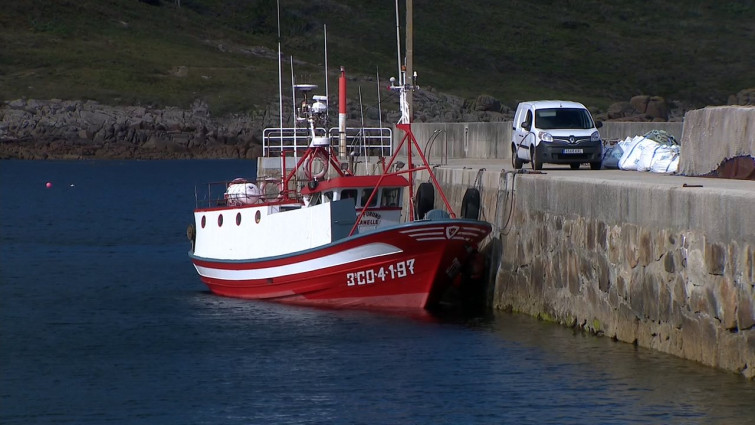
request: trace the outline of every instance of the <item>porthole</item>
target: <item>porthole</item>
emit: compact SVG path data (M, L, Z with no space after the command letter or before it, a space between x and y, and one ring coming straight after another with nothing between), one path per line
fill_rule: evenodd
M237 226L241 224L242 217L241 216L240 212L238 212L236 216L236 222Z
M206 216L202 216L201 221L201 227L204 228L205 228L206 224Z
M222 227L223 223L223 216L221 213L218 217L218 226L221 227Z
M261 218L261 214L259 210L255 212L255 222L258 223L259 223Z

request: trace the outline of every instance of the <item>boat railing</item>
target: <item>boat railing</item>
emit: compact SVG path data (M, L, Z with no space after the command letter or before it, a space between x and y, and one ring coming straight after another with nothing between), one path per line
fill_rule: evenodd
M309 129L305 127L297 127L279 128L267 128L263 130L263 157L279 156L283 152L293 151L298 152L304 150L309 146L310 137ZM325 129L319 127L315 132L324 134Z
M346 127L346 145L349 152L359 156L376 156L389 157L393 154L392 145L392 129L387 127ZM331 146L338 146L340 133L339 128L331 128L329 132L329 137L331 142Z
M392 156L392 128L382 127L359 128L347 127L345 132L346 148L348 152L361 156ZM263 156L268 157L277 156L285 152L302 152L309 146L309 131L306 127L299 128L267 128L263 130ZM332 147L338 147L340 142L340 128L334 127L327 132ZM326 134L324 128L318 128L314 130L318 134Z
M201 185L195 186L195 203L197 209L201 209L218 207L226 205L226 191L230 182L211 182Z
M245 205L251 205L264 202L271 203L275 203L283 201L290 201L291 193L284 193L279 179L244 180L243 182L233 181L226 181L212 182L195 186L195 201L196 209L204 209ZM236 183L247 184L251 184L255 186L254 192L244 189L234 192L229 190L229 186Z

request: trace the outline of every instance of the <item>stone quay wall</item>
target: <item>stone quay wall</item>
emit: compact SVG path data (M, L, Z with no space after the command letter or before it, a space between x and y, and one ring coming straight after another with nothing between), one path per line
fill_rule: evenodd
M516 199L508 229L504 229L503 254L496 278L495 308L520 311L630 343L755 377L755 239L752 229L753 220L735 211L755 211L755 197L695 188L656 187L617 182L552 180L538 176L519 176L518 181L511 181Z
M644 173L645 179L602 178L603 173L635 173L618 171L572 172L567 175L516 173L488 166L485 162L461 161L465 166L438 166L434 170L452 205L457 209L467 188L476 187L482 192L481 218L495 225L485 249L490 259L490 305L495 309L516 311L622 341L755 378L755 196L750 181L720 189L711 184L684 186L692 177L663 176L663 184ZM669 185L668 179L680 179Z

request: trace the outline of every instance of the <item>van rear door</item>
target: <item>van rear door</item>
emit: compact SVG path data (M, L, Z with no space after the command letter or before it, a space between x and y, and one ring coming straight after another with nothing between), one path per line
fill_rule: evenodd
M514 124L512 134L512 141L516 146L518 151L522 149L526 151L519 154L519 157L526 158L529 156L527 154L529 147L525 144L527 135L530 131L522 126L525 122L529 122L530 127L532 124L532 112L530 108L525 105L520 105L514 117Z

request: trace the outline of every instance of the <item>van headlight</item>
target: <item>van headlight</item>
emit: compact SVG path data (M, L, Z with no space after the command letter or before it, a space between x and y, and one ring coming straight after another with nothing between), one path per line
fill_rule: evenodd
M591 142L596 142L600 141L600 135L598 131L596 131L592 133L590 138Z
M553 142L553 137L550 133L546 132L540 132L538 135L541 141L546 142Z

